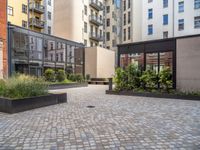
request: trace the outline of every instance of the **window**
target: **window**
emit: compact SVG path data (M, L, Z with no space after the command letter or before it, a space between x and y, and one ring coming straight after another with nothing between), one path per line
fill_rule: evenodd
M106 35L106 40L109 41L110 41L110 32L107 32Z
M167 8L168 6L168 0L163 0L163 8Z
M56 52L56 62L60 61L59 60L59 56Z
M62 63L64 59L63 58L63 53L60 53L60 59Z
M131 21L131 14L132 13L128 12L128 25Z
M128 27L128 40L130 40L131 36L131 32L130 29L132 28Z
M148 4L149 3L153 2L153 0L148 0Z
M27 5L22 4L22 12L26 14L27 14Z
M184 1L182 1L178 3L179 10L180 14L182 12L184 12Z
M164 31L166 32L163 32L163 36L164 40L166 38L168 38L168 31Z
M52 27L48 26L48 34L51 35L51 28Z
M51 6L51 0L48 0L48 5Z
M112 32L115 33L116 31L116 26L113 25L112 28Z
M199 9L200 7L200 0L194 0L194 7L195 9Z
M179 19L178 22L178 29L179 31L184 30L184 19Z
M153 33L153 25L148 25L148 35L152 35Z
M153 17L153 9L148 9L148 19L152 19Z
M124 25L126 25L126 14L124 14Z
M107 6L106 8L106 12L109 13L110 13L110 6Z
M124 41L126 41L126 29L124 29Z
M110 19L107 19L107 27L111 26L110 25Z
M163 16L163 25L168 25L168 14L164 15Z
M128 8L132 7L131 6L131 4L130 0L128 0Z
M27 28L27 21L22 20L22 27Z
M126 9L126 0L124 0L124 12Z
M200 16L196 16L198 17L194 17L194 28L200 28Z
M84 32L87 33L87 24L88 23L84 22Z
M85 4L84 8L84 12L86 16L87 14L87 6Z
M48 19L51 20L51 12L48 11Z
M8 13L7 11L8 15L13 16L13 7L8 6L8 11L7 9Z
M84 44L87 48L87 40L84 40Z

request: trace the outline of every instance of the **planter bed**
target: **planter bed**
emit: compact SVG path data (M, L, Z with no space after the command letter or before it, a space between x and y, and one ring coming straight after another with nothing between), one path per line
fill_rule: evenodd
M70 88L86 87L88 86L88 83L86 82L82 82L84 83L66 83L56 84L52 84L49 86L49 90L63 89Z
M41 96L29 98L20 99L16 99L0 98L0 112L10 113L11 114L20 112L33 109L42 107L52 105L63 103L67 102L67 94L65 93L61 94L50 94L45 96Z
M189 100L193 100L200 101L200 96L190 95L180 95L176 94L160 93L155 93L145 92L141 92L125 91L119 91L121 92L107 90L106 93L106 94L117 95L132 96L150 97L159 98L175 99Z

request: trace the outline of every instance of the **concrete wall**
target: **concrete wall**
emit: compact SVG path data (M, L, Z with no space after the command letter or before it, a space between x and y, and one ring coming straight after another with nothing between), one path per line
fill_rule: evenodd
M7 12L6 14L7 10L7 2L4 0L0 0L0 5L1 3L0 10L0 78L2 78L2 77L7 75L8 68L7 59Z
M113 76L114 75L115 67L115 52L110 50L99 47L93 47L89 48L86 48L85 51L85 74L90 74L90 77L93 78L108 78Z
M200 91L200 37L191 37L193 38L188 38L178 39L177 42L177 89L184 91Z

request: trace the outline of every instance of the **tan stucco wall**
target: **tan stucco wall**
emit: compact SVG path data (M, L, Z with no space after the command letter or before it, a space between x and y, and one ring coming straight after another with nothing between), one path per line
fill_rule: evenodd
M85 74L90 74L90 77L93 78L107 78L112 77L113 74L114 76L115 66L115 52L110 50L99 47L92 47L90 48L86 48L85 51Z
M91 78L96 78L97 74L97 68L96 70L97 62L97 48L95 47L91 48L86 48L85 51L85 75L89 74Z
M177 41L177 89L184 91L200 91L200 37L193 37L191 38L178 39Z

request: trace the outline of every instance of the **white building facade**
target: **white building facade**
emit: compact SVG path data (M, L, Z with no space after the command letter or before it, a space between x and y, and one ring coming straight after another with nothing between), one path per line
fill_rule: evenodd
M54 0L44 0L45 12L44 16L45 24L44 33L48 34L53 35L53 31L54 17Z
M200 0L139 0L141 1L135 0L123 0L121 7L122 11L122 43L127 43L143 41L159 39L174 37L185 36L189 35L200 34ZM129 12L130 14L132 16L129 16Z

